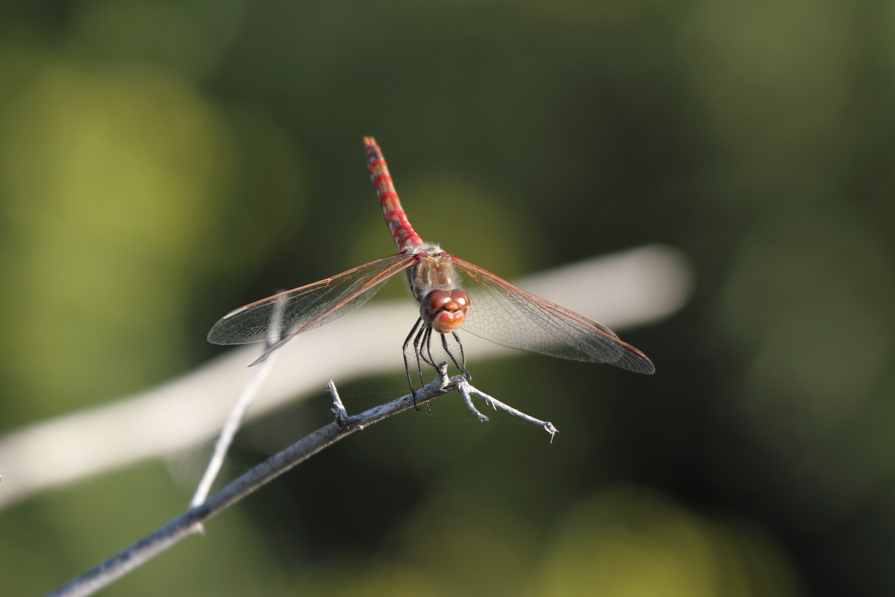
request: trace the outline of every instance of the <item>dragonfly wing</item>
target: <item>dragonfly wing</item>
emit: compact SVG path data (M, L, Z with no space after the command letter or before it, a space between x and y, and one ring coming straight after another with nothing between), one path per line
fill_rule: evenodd
M393 275L406 269L415 262L417 256L397 254L352 269L330 278L269 297L235 310L225 316L214 325L208 335L208 342L222 345L243 344L266 340L276 342L269 350L278 347L299 333L318 327L345 315L368 301Z
M655 370L651 361L640 351L622 341L607 327L583 315L520 289L486 270L451 255L452 261L463 276L463 287L470 296L470 311L461 329L506 347L527 350L561 358L583 361L608 363L634 372L652 374Z

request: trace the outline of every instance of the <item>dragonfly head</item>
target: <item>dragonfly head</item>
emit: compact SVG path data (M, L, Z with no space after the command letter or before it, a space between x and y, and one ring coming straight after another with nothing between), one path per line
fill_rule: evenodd
M470 301L468 294L463 289L454 289L449 291L445 290L434 290L428 293L421 302L420 312L424 321L432 326L433 330L439 333L453 332L461 327L469 311Z

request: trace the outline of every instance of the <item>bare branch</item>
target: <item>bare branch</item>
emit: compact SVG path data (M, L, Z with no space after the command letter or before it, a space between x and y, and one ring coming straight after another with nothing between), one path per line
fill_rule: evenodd
M333 398L334 406L332 410L336 417L336 422L341 426L346 426L349 420L347 412L339 396L333 380L328 381L328 389Z
M133 570L192 533L202 532L204 522L318 452L358 430L413 407L414 399L411 394L372 408L356 416L348 416L335 387L331 380L328 388L333 397L335 421L303 438L285 450L273 456L241 476L199 505L195 505L154 532L50 594L48 597L84 597L92 594ZM455 390L459 391L480 420L488 420L472 407L470 396L475 395L484 398L487 403L534 423L548 431L552 436L558 431L551 423L538 420L506 405L471 386L461 374L448 379L446 362L439 366L436 379L416 392L415 403L421 404Z
M377 406L347 420L342 424L336 421L310 434L280 453L273 456L241 476L197 506L192 507L157 530L86 573L76 578L52 593L48 597L80 597L90 595L131 571L192 533L204 522L318 452L358 430L413 407L413 397L409 394L390 402ZM446 365L442 365L435 380L417 392L416 403L423 403L456 389L463 376L449 379L446 374Z
M470 384L464 379L457 382L457 389L470 409L482 421L489 421L488 417L480 413L474 406L471 399L473 395L481 398L489 405L496 410L498 408L523 419L542 428L551 435L551 444L555 434L558 433L558 429L549 421L543 421L530 416L506 404L479 390Z

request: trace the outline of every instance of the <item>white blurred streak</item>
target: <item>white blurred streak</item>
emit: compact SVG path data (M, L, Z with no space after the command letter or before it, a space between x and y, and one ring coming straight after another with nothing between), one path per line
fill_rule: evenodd
M261 352L262 346L239 347L184 375L155 388L102 405L28 426L0 438L0 508L35 493L201 444L217 434L233 402L249 381L253 371L247 367ZM289 402L324 393L330 378L342 383L353 378L403 370L400 347L418 312L413 302L409 299L369 304L336 321L306 333L279 349L279 361L259 393L247 421L267 414ZM604 257L596 258L517 281L518 286L597 320L615 330L659 321L677 311L687 299L692 284L689 263L679 251L663 246L648 246ZM462 337L470 361L516 352L466 334ZM396 395L407 390L396 386Z

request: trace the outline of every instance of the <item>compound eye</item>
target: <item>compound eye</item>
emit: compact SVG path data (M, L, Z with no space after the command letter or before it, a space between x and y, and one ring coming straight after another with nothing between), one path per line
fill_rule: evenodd
M459 310L467 311L470 305L470 299L468 295L464 290L460 289L456 289L450 292L451 299L456 303L458 311Z
M451 295L447 292L443 290L434 290L427 294L421 304L421 315L425 322L431 323L439 312L443 310L452 300Z

